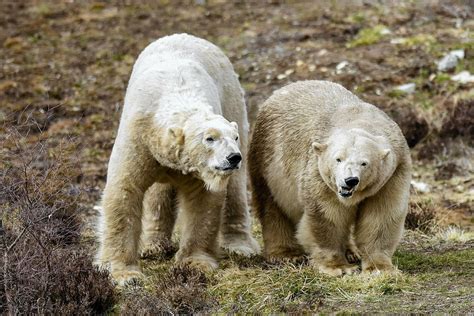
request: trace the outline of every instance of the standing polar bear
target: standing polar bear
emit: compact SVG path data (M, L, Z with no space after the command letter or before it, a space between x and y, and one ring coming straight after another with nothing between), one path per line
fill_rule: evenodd
M204 40L185 34L166 36L150 44L140 55L134 66L125 97L124 107L118 132L109 162L107 180L102 202L103 216L101 242L96 263L109 266L113 279L122 284L141 275L138 263L140 235L142 242L142 253L148 254L163 251L169 243L175 222L177 204L180 209L183 224L177 261L205 268L215 268L219 230L223 248L246 255L257 253L260 247L250 234L250 219L247 206L246 191L246 166L241 160L246 154L248 127L243 92L229 60L219 48Z
M391 258L400 240L408 207L411 172L411 160L408 145L397 124L378 108L361 100L340 85L324 81L302 81L287 86L277 91L263 104L258 115L250 146L248 159L250 178L253 189L253 203L262 225L266 256L271 258L294 257L300 256L302 250L309 254L314 265L321 272L333 275L354 273L356 257L361 256L363 272L393 270Z

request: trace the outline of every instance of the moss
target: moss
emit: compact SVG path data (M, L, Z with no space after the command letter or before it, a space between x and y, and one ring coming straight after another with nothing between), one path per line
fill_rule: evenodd
M372 28L367 28L361 29L354 39L346 45L348 48L360 46L369 45L379 42L385 35L388 30L385 26L381 25L378 25Z
M398 251L395 256L394 262L398 265L400 269L409 273L421 272L430 273L446 270L454 271L464 273L472 272L472 268L468 268L473 264L474 252L472 249L453 252L448 252L441 254L424 254L402 251Z
M438 73L435 78L434 81L439 84L443 83L451 81L450 80L451 76L445 73Z
M432 46L437 43L436 39L433 35L429 34L416 34L416 35L409 37L399 39L400 44L404 46L409 47L428 46L426 47Z

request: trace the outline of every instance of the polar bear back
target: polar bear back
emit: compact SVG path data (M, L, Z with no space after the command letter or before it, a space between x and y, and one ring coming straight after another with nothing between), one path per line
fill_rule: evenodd
M215 45L205 40L186 34L176 34L158 39L147 46L140 54L134 66L130 81L131 85L141 73L152 68L169 69L174 65L188 61L194 62L202 66L207 73L212 77L219 91L219 95L222 99L223 85L227 82L235 83L235 74L232 66L230 62L223 52Z
M214 113L223 115L227 120L237 122L241 133L248 132L248 125L243 91L230 61L218 47L208 41L186 34L176 34L161 38L151 43L142 51L134 65L127 90L122 120L126 119L136 112L151 112L156 111L156 103L164 92L176 89L195 91L201 91L206 97L212 107Z
M334 129L341 129L362 128L368 132L388 138L394 146L400 148L402 153L408 151L404 137L398 125L386 115L383 111L372 105L363 101L339 84L327 81L310 80L296 82L277 90L262 106L260 111L266 113L276 120L271 124L280 124L288 126L299 126L298 132L292 133L293 137L284 136L291 150L307 148L306 144L300 144L301 140L324 142ZM307 154L296 150L294 154Z

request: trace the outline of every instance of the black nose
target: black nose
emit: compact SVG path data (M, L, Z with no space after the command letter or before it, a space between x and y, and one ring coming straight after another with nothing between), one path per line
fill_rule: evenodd
M351 188L355 187L359 182L359 178L357 177L349 177L344 180L347 186Z
M226 158L228 161L232 166L236 166L242 159L242 157L240 153L233 153L226 157Z

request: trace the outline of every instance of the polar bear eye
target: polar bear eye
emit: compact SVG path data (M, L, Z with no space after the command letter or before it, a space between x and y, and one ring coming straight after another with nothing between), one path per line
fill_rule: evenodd
M235 138L235 140L236 142L239 138L237 135Z
M206 141L210 143L214 142L215 139L212 137L208 137L207 136Z
M361 163L361 166L367 166L367 164L368 163L365 162Z
M338 163L341 162L341 159L337 158L336 160Z

